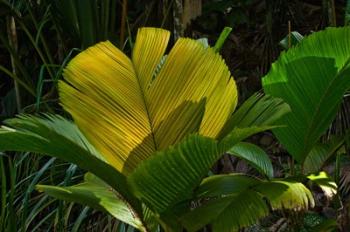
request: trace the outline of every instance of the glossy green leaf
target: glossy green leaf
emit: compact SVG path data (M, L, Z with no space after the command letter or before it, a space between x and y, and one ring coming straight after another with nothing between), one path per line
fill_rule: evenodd
M76 202L93 208L101 211L110 213L113 216L121 221L133 226L141 231L146 231L144 226L140 217L131 207L120 195L120 194L113 189L98 178L89 173L85 177L85 181L80 184L68 187L51 186L43 185L38 185L37 188L40 191L44 192L49 195L62 200Z
M298 162L302 163L314 145L325 131L334 118L339 107L344 93L348 88L350 84L350 70L348 66L338 72L333 59L325 58L308 57L293 61L285 65L283 69L278 72L271 71L265 79L264 86L266 92L285 98L285 101L289 104L292 109L291 113L282 118L279 122L288 126L274 129L273 132L290 153Z
M290 49L281 55L279 59L273 64L271 70L263 79L263 85L265 93L281 98L290 105L292 112L279 120L279 123L288 126L283 128L277 128L273 130L276 136L289 152L298 162L302 163L307 155L334 118L338 109L344 93L350 86L350 72L348 62L350 55L350 41L347 39L350 35L350 28L329 28L324 31L315 33L308 37L304 38L300 44Z
M219 135L219 148L221 152L226 152L233 146L239 142L249 137L254 134L282 126L276 124L277 120L281 118L284 115L290 112L290 108L288 104L284 103L282 99L269 96L258 93L256 93L244 102L239 108L230 118L226 123L221 131Z
M239 143L230 148L227 152L228 153L239 158L243 159L259 171L259 172L268 177L271 178L273 177L273 167L271 161L269 157L264 150L257 146L253 144L244 142L239 142Z
M280 127L276 125L265 125L261 126L253 126L249 127L241 128L236 127L227 135L220 141L218 146L221 153L225 153L226 152L235 145L241 141L255 134L278 127Z

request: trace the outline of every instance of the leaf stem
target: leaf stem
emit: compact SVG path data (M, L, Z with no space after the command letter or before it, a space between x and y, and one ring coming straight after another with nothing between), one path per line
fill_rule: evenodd
M232 29L231 27L225 27L221 33L219 37L214 46L214 50L217 52L219 52L221 49L229 34L231 33Z

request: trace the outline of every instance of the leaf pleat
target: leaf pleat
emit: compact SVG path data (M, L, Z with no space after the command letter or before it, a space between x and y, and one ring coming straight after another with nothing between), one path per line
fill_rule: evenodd
M305 187L302 183L291 181L275 180L270 182L266 182L256 187L255 186L256 192L257 191L264 195L269 201L272 209L279 209L283 208L288 209L294 209L299 210L306 209L310 207L314 207L315 203L311 191Z
M330 138L330 141L324 144L320 143L318 143L314 146L313 147L305 159L304 164L304 168L303 172L306 174L313 173L315 173L321 170L326 163L336 152L343 145L344 141L342 138L338 137L332 137L334 138Z
M227 119L232 113L237 103L237 92L235 83L231 76L227 67L221 57L210 48L206 48L196 41L184 38L180 38L176 43L170 52L163 66L149 90L149 112L155 127L165 118L178 106L184 101L199 101L205 97L207 100L206 109L200 130L200 134L211 137L216 137Z
M169 32L162 29L154 28L140 28L138 31L134 49L133 48L132 60L137 75L140 83L141 89L146 92L150 85L152 80L152 78L158 64L160 63L163 56L169 40L170 34Z
M95 147L105 156L109 163L119 170L122 170L125 159L132 150L137 146L142 143L143 152L139 153L138 159L143 159L147 158L146 154L152 153L155 149L154 145L151 140L144 141L147 135L151 134L151 129L141 90L131 62L126 56L109 42L105 42L92 47L81 53L74 59L70 63L64 73L65 79L71 86L64 82L60 82L60 99L65 109L70 112L79 127ZM131 161L131 166L136 165L137 161Z
M220 148L223 153L227 151L238 142L254 134L280 126L277 124L279 118L286 114L290 112L290 107L282 99L256 93L244 102L232 115L227 121L221 130L218 137L220 141Z

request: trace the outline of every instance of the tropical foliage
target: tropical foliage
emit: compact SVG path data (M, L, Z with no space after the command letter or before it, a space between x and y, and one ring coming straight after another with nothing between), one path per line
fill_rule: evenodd
M263 79L264 92L273 96L281 98L291 106L292 113L280 119L280 123L288 126L274 129L275 134L279 140L293 157L297 161L303 166L306 165L306 172L313 171L318 171L326 160L339 148L342 143L338 140L329 148L321 148L317 143L334 119L342 101L343 96L350 86L350 68L349 64L350 58L350 41L347 39L350 35L350 28L329 28L324 31L312 34L295 47L290 49L282 55L272 66L271 70Z
M70 62L64 72L65 82L59 82L60 98L63 106L72 116L76 125L59 116L22 116L7 121L7 127L2 127L0 150L28 151L46 154L74 163L93 174L86 174L84 183L70 187L38 186L38 189L58 198L82 203L107 212L142 231L153 231L158 223L166 230L179 230L181 224L190 231L194 231L212 222L214 231L232 231L255 222L259 218L268 214L265 196L273 208L307 208L314 204L312 194L302 183L286 180L260 180L243 175L215 176L202 180L215 162L227 150L250 161L268 176L272 177L272 166L268 159L257 157L262 151L252 145L238 142L258 132L275 127L274 121L289 111L289 106L278 99L256 94L231 116L237 104L237 92L235 83L221 57L211 48L205 48L202 44L190 39L179 39L158 70L166 48L169 32L160 29L144 28L139 30L131 60L109 42L100 43L81 53ZM247 210L233 221L230 216L233 212L232 204ZM191 208L191 201L208 199L193 210ZM196 224L185 221L193 217L202 217ZM266 184L275 191L266 191ZM245 153L242 149L251 150L251 154ZM224 189L216 188L219 183ZM213 210L218 207L223 211Z
M195 0L128 1L106 0L68 1L0 0L0 116L1 120L0 143L0 231L112 231L125 232L146 231L304 231L347 231L350 226L349 175L350 160L348 155L349 141L348 57L349 53L349 28L329 28L321 32L315 32L327 26L349 25L349 1L251 0L247 1ZM146 26L166 28L173 32L152 28L137 29ZM282 49L286 50L267 73ZM184 35L201 39L195 40L179 38ZM265 95L260 93L262 76ZM225 24L235 29L227 28L218 36ZM236 76L234 81L228 69Z

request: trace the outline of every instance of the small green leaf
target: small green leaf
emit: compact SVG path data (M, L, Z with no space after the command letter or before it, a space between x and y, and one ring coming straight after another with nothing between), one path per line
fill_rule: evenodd
M273 167L269 157L264 150L257 146L253 144L244 142L239 142L239 143L230 148L227 152L232 155L245 160L246 161L264 175L265 175L270 178L274 177L273 176Z
M298 32L296 31L292 31L294 32L291 32L290 36L288 35L282 39L279 43L284 49L289 49L289 40L290 38L291 43L290 45L293 46L297 45L298 44L302 41L304 37Z
M224 44L226 40L230 33L231 33L232 29L231 27L225 27L221 33L219 37L214 46L214 50L217 52L219 52Z

